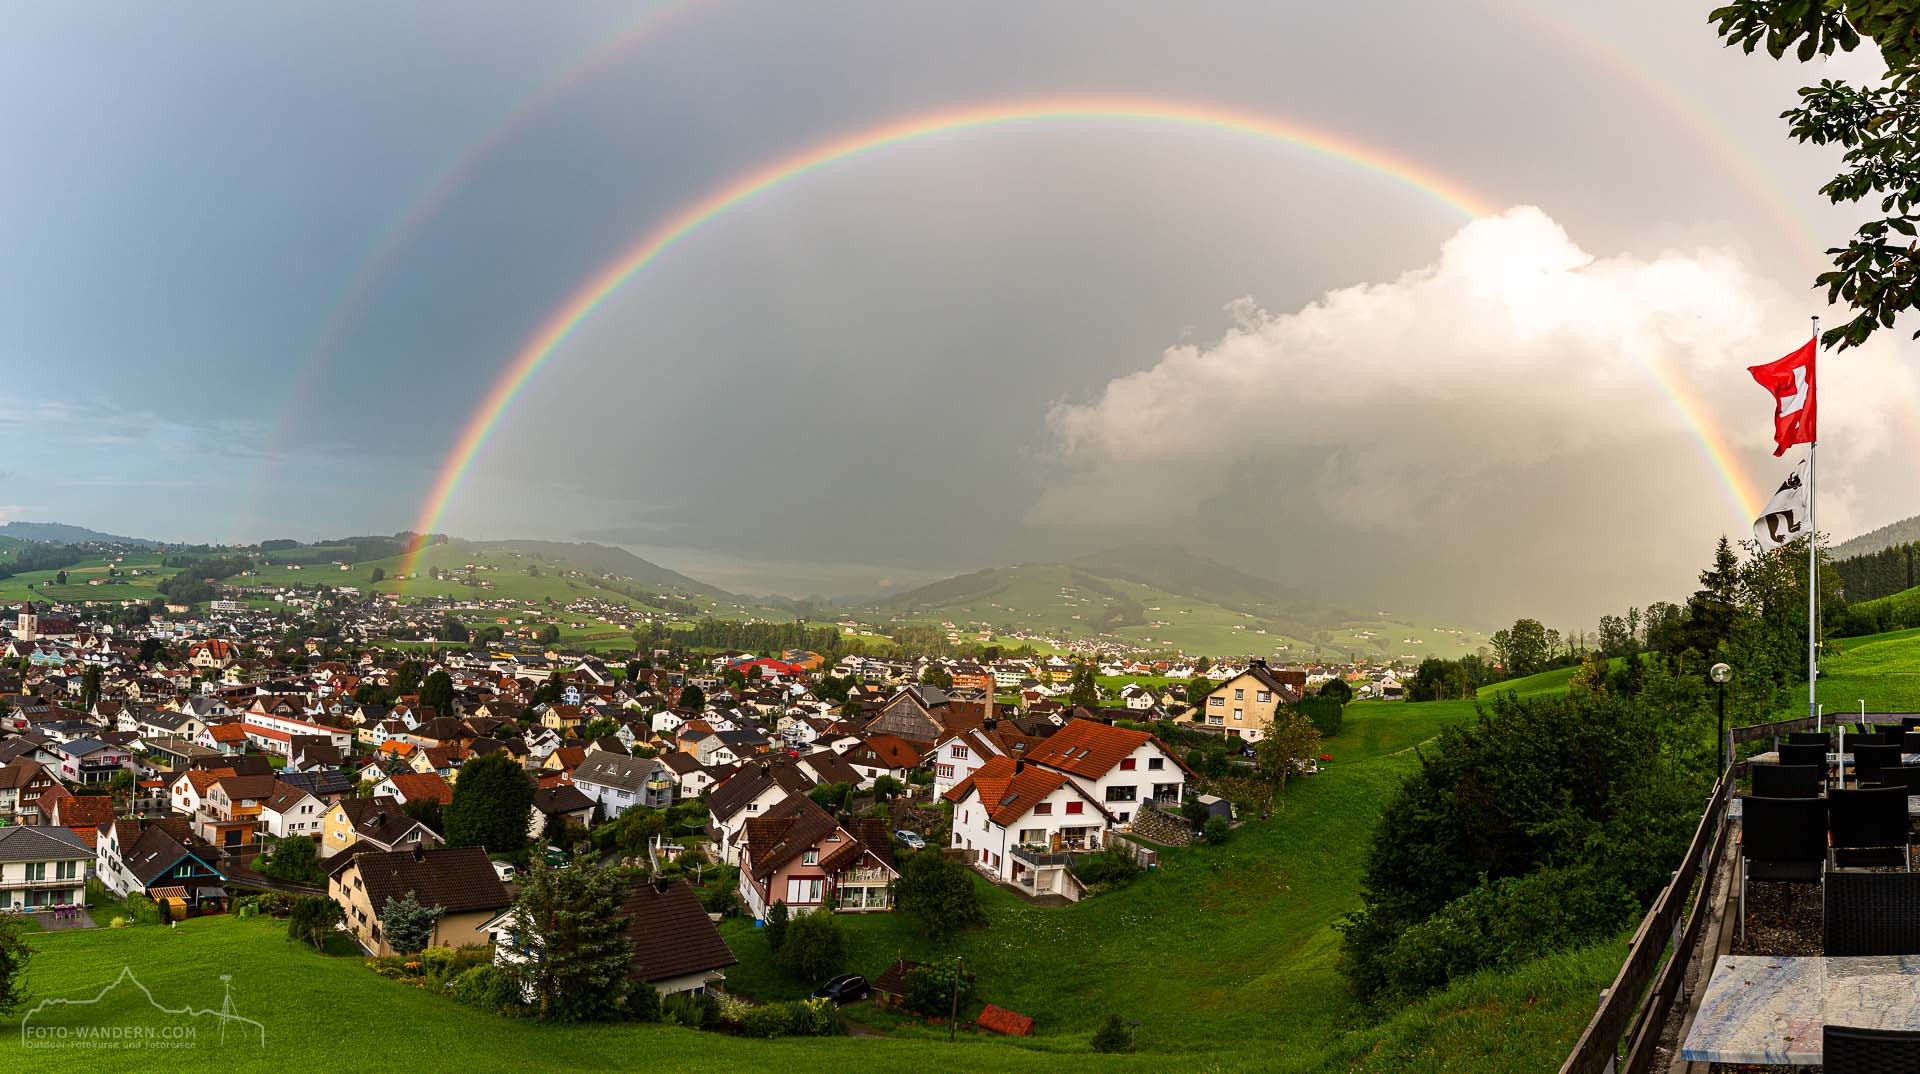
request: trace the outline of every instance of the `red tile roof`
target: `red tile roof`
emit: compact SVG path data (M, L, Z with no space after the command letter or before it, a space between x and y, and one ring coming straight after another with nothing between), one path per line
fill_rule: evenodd
M957 803L977 791L990 820L1003 826L1011 825L1025 815L1032 806L1063 786L1071 787L1084 798L1085 794L1064 774L1030 764L1022 764L1005 757L994 756L945 794L943 799Z
M1156 740L1150 732L1131 730L1089 720L1075 719L1038 745L1028 750L1026 756L1031 763L1042 764L1089 779L1098 779L1114 769L1119 762L1145 743ZM1172 751L1163 749L1171 757Z
M400 773L389 777L405 802L426 799L437 799L443 806L451 803L452 789L447 780L435 773Z

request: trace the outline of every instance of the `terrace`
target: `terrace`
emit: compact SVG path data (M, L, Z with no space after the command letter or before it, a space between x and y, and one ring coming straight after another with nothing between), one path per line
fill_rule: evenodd
M1920 714L1863 714L1873 724L1817 725L1813 717L1730 730L1728 756L1738 744L1772 742L1776 748L1731 765L1714 787L1680 866L1634 933L1624 964L1561 1070L1563 1074L1805 1069L1824 1064L1825 1071L1920 1069L1920 1037L1901 1038L1903 1032L1920 1033L1920 957L1920 933L1920 872L1912 871L1916 840L1910 833L1920 791Z

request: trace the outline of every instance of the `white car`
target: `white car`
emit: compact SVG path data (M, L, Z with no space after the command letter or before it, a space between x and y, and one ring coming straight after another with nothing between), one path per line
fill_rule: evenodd
M907 830L899 830L894 833L895 838L904 845L915 850L920 850L926 847L926 840L918 834Z

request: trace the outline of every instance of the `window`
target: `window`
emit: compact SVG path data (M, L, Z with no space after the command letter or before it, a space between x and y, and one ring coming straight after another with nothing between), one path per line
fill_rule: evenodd
M1244 700L1245 692L1243 688L1236 688L1234 691L1234 700Z
M1044 829L1022 829L1019 833L1019 841L1024 844L1045 844Z
M1263 691L1258 691L1256 697L1258 702L1265 703L1271 701L1271 696L1268 691L1262 690Z
M1084 802L1076 800L1065 803L1064 813L1071 815L1076 815L1084 813Z
M806 849L802 855L802 864L810 866L818 864L818 851L814 849Z
M1235 721L1243 721L1243 709L1236 707L1233 713L1233 717Z
M1037 816L1044 816L1051 815L1053 811L1051 802L1042 802L1036 804L1033 808L1033 813Z
M967 759L970 755L968 748L962 744L956 743L951 746L951 756L956 759Z
M1137 800L1137 787L1130 785L1123 786L1111 786L1106 789L1105 800L1109 802L1132 802Z
M1135 758L1125 758L1120 761L1119 766L1120 770L1125 771L1131 771L1136 770L1137 764Z
M944 778L951 778L954 774L955 769L953 765L949 764L936 764L934 767L936 776Z
M821 878L795 878L787 880L787 901L790 905L818 903L821 899L823 882Z
M1224 697L1212 696L1208 698L1208 707L1224 707L1225 703Z
M1148 758L1147 766L1148 770L1153 771L1163 770L1165 762L1163 758Z

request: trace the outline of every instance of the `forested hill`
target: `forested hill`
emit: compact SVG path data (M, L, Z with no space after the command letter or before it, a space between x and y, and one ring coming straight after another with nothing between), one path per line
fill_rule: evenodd
M1920 542L1920 516L1914 516L1873 530L1832 546L1829 553L1835 561L1863 556L1899 546Z

